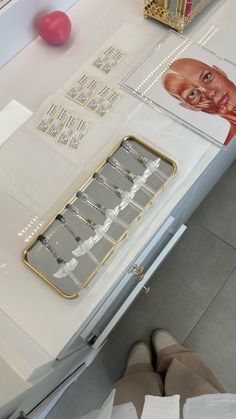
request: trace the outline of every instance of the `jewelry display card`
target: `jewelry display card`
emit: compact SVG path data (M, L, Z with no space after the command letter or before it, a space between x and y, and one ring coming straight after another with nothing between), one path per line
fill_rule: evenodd
M104 136L106 130L113 133L114 125L112 119L115 115L117 126L120 120L124 120L123 103L130 102L130 97L119 89L119 82L131 67L135 57L143 47L148 40L144 40L143 32L128 24L124 24L107 42L77 71L55 92L44 101L27 125L34 137L40 137L45 140L57 151L77 163L80 156L81 143L86 139L94 148L94 141L98 141L99 135ZM103 137L98 142L103 147ZM83 154L86 148L85 142L82 147Z
M83 118L77 113L73 111L64 104L63 105L55 102L52 102L42 117L37 126L37 128L40 132L45 134L51 138L57 143L64 146L68 147L72 149L77 149L82 139L89 129L90 121Z
M125 57L127 55L125 51L121 50L120 48L113 45L109 45L111 46L107 47L100 52L92 63L92 65L102 72L106 74L110 73Z
M81 292L87 285L98 270L104 268L103 264L126 236L133 224L138 221L144 212L152 203L157 196L165 187L176 171L176 163L155 149L148 146L141 140L131 136L122 139L120 144L97 169L97 170L62 209L38 237L24 252L24 260L27 265L65 298L74 298L79 296Z
M171 116L198 133L220 146L228 144L236 133L236 83L236 70L235 65L217 56L209 50L190 40L171 31L170 31L121 82L121 86L130 93L154 107L160 108Z
M77 80L75 80L65 93L65 96L69 99L93 112L98 116L103 117L112 110L116 103L121 99L122 95L119 91L105 81L87 72L80 75Z

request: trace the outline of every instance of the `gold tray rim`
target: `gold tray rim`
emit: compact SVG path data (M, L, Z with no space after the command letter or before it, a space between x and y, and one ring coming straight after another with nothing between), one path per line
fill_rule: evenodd
M177 170L177 166L176 162L155 147L146 142L143 138L141 138L135 134L136 135L132 134L122 137L121 141L109 152L109 156L113 154L120 148L122 141L130 139L134 140L144 146L150 151L158 155L168 162L169 162L173 169L173 170L167 181L164 183L153 197L145 206L142 211L134 219L127 230L123 233L117 241L119 244L126 237L129 232L131 228L141 217L146 209L153 204L153 202L157 197L166 187L175 174ZM60 295L69 300L74 299L79 297L82 290L87 287L87 286L100 268L100 266L96 267L91 273L88 277L83 283L78 292L70 295L66 294L62 291L55 285L44 275L28 262L27 257L27 252L32 248L36 241L34 237L27 246L22 253L22 259L25 264L35 273ZM94 175L91 175L83 184L78 186L77 190L71 198L64 203L62 207L57 211L57 214L63 212L67 204L72 202L76 197L76 193L80 190L84 190L88 184L92 181ZM39 235L44 233L48 228L55 220L55 216L50 218L50 219L38 234ZM105 256L101 262L102 266L115 250L117 246L114 245ZM105 165L107 161L107 156L99 165L94 171L98 171Z

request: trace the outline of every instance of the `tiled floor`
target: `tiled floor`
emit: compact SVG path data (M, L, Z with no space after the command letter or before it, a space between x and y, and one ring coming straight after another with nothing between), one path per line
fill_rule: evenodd
M150 332L157 327L165 328L175 335L178 340L190 348L198 352L201 357L213 370L228 392L236 392L236 302L236 196L235 192L236 174L236 163L234 163L226 173L187 223L188 229L184 236L153 278L151 284L152 291L148 294L141 294L131 307L113 332L107 344L94 362L87 370L76 384L72 385L50 414L47 419L73 419L77 418L91 409L100 405L116 380L122 376L129 348L136 341L141 339L150 342Z

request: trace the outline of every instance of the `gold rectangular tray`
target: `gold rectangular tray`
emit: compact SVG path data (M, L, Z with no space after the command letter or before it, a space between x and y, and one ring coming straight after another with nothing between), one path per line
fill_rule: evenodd
M182 34L185 29L195 18L199 14L214 0L200 0L197 4L192 10L189 16L185 17L182 13L177 13L170 9L159 5L161 1L157 0L144 0L144 18L151 17L163 23L176 30Z
M127 136L122 139L120 144L106 160L102 162L95 173L87 181L84 185L80 186L73 196L47 225L38 237L23 251L23 261L30 268L58 293L68 299L76 298L87 285L124 238L133 226L141 217L144 212L164 189L176 171L176 166L175 162L154 148L149 146L142 140L134 136ZM101 175L114 185L116 186L115 192L104 186L101 182ZM125 149L124 144L129 144L136 153L135 155ZM118 162L126 173L122 172L113 164ZM98 204L95 208L90 202ZM89 196L90 205L86 200ZM158 168L155 164L159 164Z

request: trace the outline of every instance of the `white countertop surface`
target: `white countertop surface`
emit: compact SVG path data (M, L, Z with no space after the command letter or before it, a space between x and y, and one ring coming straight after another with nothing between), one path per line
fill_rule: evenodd
M6 349L15 345L15 352L20 350L27 363L29 346L35 354L30 360L31 370L54 358L83 323L125 268L152 236L154 232L219 152L219 148L187 129L131 97L127 96L116 112L94 127L84 140L76 156L59 152L45 140L38 144L31 137L25 127L16 132L0 149L0 189L2 238L0 244L0 279L1 283L0 312L14 323L12 331L0 333L0 340L5 341L5 350L0 347L0 354L25 380L30 374L29 369L23 367L17 356ZM178 169L175 179L161 197L134 228L128 239L115 254L112 265L108 263L105 273L94 278L87 293L77 300L66 300L58 295L32 273L21 261L20 254L26 243L17 234L35 217L34 228L41 220L46 221L74 190L77 183L81 184L101 159L123 136L131 133L139 135L162 150L176 161ZM138 43L134 57L131 52L129 65L121 67L112 80L118 82L132 64L132 58L138 58L159 41L168 30L165 26L151 20L144 20L142 16L143 0L80 0L69 12L73 26L73 35L69 43L59 48L50 47L37 38L0 71L0 109L14 98L35 113L46 98L60 88L122 25L133 34L133 41ZM192 24L185 33L222 56L236 62L234 0L217 1L204 12L202 17ZM42 185L37 170L41 160L45 168ZM22 333L21 347L17 342L15 328ZM25 169L28 159L32 164ZM52 202L48 203L48 196L52 196ZM118 31L117 43L121 35ZM32 174L32 182L27 181ZM227 48L223 47L227 39ZM8 164L10 158L14 163ZM6 217L10 222L5 224Z

